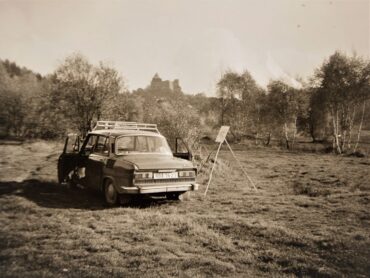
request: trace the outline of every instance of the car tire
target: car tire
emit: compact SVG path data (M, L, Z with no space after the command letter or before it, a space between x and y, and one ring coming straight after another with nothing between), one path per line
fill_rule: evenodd
M118 204L119 196L116 190L112 181L110 180L105 181L104 192L105 201L108 206L114 206Z

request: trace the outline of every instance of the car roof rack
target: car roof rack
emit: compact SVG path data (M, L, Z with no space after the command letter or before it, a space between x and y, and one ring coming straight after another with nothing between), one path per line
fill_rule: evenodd
M96 126L93 128L94 132L96 130L104 130L102 129L109 130L132 130L149 131L153 132L160 133L158 129L156 124L139 123L135 122L117 121L97 121Z

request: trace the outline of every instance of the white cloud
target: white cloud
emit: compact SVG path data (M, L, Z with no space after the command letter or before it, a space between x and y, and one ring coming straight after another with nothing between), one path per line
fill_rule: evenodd
M283 81L287 83L289 85L293 87L298 89L302 88L302 84L293 77L291 76L279 66L279 64L275 61L270 52L268 52L267 56L266 65L267 69L274 79L278 79Z

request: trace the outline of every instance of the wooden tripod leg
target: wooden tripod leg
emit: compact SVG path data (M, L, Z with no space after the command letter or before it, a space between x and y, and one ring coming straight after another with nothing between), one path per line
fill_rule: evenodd
M233 156L238 163L238 164L242 171L249 181L253 186L256 192L257 191L258 191L254 183L247 173L244 168L241 164L239 160L237 158L231 147L226 139L225 140L225 141Z
M208 190L212 177L213 172L215 167L218 155L221 147L224 141L222 141L219 145L219 146L216 153L214 162L211 170L209 179L206 189L204 193L204 196L206 196Z

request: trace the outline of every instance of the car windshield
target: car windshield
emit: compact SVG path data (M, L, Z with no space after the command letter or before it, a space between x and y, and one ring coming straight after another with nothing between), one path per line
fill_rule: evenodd
M172 153L165 138L157 136L125 136L117 138L116 143L116 155L122 155L134 152L137 153L158 153L163 154L172 155Z

